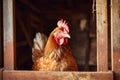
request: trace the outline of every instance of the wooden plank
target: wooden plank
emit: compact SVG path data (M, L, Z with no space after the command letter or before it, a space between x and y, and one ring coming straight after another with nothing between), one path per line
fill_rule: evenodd
M3 71L4 70L0 69L0 80L4 79L3 78Z
M13 7L13 2L15 1L11 0L3 0L3 18L4 32L4 67L7 71L8 68L9 70L12 69L10 70L14 69L15 64L14 66L15 62L14 58L15 54L14 56L15 50L15 27L14 23L15 25L13 13L14 12Z
M108 17L107 12L107 0L96 0L96 16L97 20L96 18L97 22L97 71L107 71L108 69L108 29L107 31L108 27L107 15Z
M112 56L111 60L112 58L112 71L114 71L115 75L115 80L120 80L120 0L111 0L111 48L112 52L111 50L112 54L111 56Z
M114 78L115 76L115 80L120 80L120 48L116 49L114 47L112 57L113 62L112 60L112 72L113 70L115 74Z
M3 79L6 80L113 80L113 73L111 72L61 72L55 71L57 72L53 71L52 72L50 71L45 72L47 71L16 71L10 70L12 71L4 71L3 74Z
M2 23L3 25L2 18L2 14L3 10L1 9L3 8L2 5L3 7L2 2L4 1L0 0L0 67L4 66L3 65L3 64L2 55L3 57L2 52L3 52L2 47L2 41L3 37L2 39L3 31L2 30L4 29L2 29L3 27Z

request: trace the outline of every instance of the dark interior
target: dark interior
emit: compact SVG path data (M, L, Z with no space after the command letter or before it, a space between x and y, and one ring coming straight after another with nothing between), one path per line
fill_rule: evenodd
M86 70L96 70L96 38L95 19L95 15L93 10L92 9L93 5L93 1L91 0L49 0L16 0L16 24L16 33L17 51L16 49L17 57L16 56L17 64L17 69L23 69L27 70L31 69L32 63L32 59L31 54L32 56L33 38L34 38L36 33L39 32L43 33L48 36L51 32L57 25L57 21L61 19L65 19L68 23L70 29L71 39L69 40L69 44L71 48L72 52L76 59L79 67L79 70L85 71Z
M79 67L79 70L84 71L95 71L96 69L96 28L95 12L94 10L95 6L95 2L91 0L46 0L15 0L15 16L14 14L16 21L16 37L15 35L16 41L16 69L21 70L31 70L32 64L32 56L33 38L34 38L36 33L39 32L43 33L48 36L51 32L57 25L57 21L61 19L67 20L70 30L71 39L69 40L69 44L71 48L72 52L76 59ZM1 0L0 3L0 24L0 46L0 67L3 67L3 42L3 0Z

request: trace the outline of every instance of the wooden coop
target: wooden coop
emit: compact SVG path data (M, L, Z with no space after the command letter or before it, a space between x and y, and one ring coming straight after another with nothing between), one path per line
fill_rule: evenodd
M120 0L50 0L0 0L0 80L120 80L120 36L119 38L120 32ZM61 18L65 19L68 21L71 32L70 33L73 38L69 41L70 47L71 47L78 64L79 69L80 70L75 72L67 71L60 72L58 71L35 71L31 70L32 62L32 58L33 37L34 39L36 33L39 32L45 33L48 37L50 33L56 26L56 22Z

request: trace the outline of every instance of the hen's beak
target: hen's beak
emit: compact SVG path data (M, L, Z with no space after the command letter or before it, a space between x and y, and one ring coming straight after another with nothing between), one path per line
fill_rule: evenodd
M71 38L69 34L64 34L64 37L69 38Z

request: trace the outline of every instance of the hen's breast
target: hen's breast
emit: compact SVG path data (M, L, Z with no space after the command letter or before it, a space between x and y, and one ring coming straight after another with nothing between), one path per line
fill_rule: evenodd
M52 71L76 71L77 69L77 64L74 58L70 52L69 49L68 49L65 47L62 46L60 47L59 48L52 51L49 55L45 55L37 60L36 61L33 66L34 71L35 70L39 70Z

